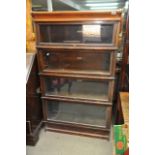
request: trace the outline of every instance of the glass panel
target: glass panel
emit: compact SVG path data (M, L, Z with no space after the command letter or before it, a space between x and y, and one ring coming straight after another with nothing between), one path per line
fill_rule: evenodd
M66 122L70 122L82 124L87 124L95 126L95 125L100 126L105 126L106 118L106 107L102 106L100 106L84 104L71 103L55 101L47 101L48 115L47 113L48 120L62 121Z
M128 0L32 0L32 10L35 11L69 11L78 11L91 10L95 11L96 10L114 10L119 9L123 10L128 8L127 7Z
M72 52L50 52L44 52L40 51L43 53L43 65L44 63L43 69L51 69L55 70L56 68L57 72L59 70L63 72L64 71L75 70L79 72L88 73L86 72L91 72L96 74L97 70L100 73L106 72L106 73L110 72L110 64L111 52L102 52L104 53L96 52L76 52L78 51Z
M109 81L96 81L80 79L62 78L56 78L46 77L45 80L46 89L46 93L47 95L62 96L74 98L88 99L97 100L97 99L102 100L108 100L108 93Z
M78 44L83 43L92 43L97 44L95 43L104 44L102 43L108 44L112 43L113 33L113 24L91 25L87 25L75 24L75 25L59 24L51 25L53 24L41 24L40 27L40 42L53 43L74 43Z

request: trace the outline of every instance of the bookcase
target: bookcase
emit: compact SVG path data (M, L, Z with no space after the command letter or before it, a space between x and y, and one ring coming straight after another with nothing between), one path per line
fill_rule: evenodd
M33 12L32 16L35 23L37 55L38 60L39 70L41 89L45 130L87 136L109 139L110 129L111 125L112 105L115 77L115 70L116 54L119 44L119 37L121 22L121 12L118 11L114 12L96 12L90 11L81 12L72 11L68 12Z

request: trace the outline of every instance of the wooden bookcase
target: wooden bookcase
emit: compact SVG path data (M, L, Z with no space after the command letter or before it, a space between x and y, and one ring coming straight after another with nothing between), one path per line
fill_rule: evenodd
M46 130L95 137L109 139L111 120L112 103L115 78L115 64L116 54L119 44L119 36L121 24L121 12L92 12L33 12L32 15L36 28L36 39L37 55L39 67L39 73L40 77L44 119Z

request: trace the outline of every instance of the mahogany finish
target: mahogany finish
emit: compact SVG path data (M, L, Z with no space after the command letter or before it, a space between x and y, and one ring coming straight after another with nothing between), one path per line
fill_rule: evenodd
M32 12L33 21L38 22L46 22L48 23L52 21L52 22L56 22L61 21L59 22L64 22L69 21L67 22L80 21L97 21L97 22L101 20L102 21L119 21L120 23L121 17L121 11L117 11L113 12L109 11L108 12L96 11L97 12L89 11L64 11L62 12L56 11L52 12Z
M111 120L111 116L113 93L114 89L115 75L116 49L117 51L119 44L119 37L121 21L121 12L91 12L33 12L32 16L36 26L36 38L37 36L36 46L38 51L37 56L38 60L41 89L43 105L43 113L46 130L80 135L101 138L109 139Z

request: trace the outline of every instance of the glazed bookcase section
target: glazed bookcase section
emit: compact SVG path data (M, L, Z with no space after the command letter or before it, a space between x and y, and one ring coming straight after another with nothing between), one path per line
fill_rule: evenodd
M109 11L105 12L100 11L96 12L90 11L55 12L33 12L32 16L35 23L36 39L37 55L39 67L39 70L43 108L44 121L46 130L65 133L101 138L109 139L111 122L111 114L115 77L116 50L117 52L120 40L119 35L121 31L122 17L122 12L120 11L113 12Z
M52 97L62 98L78 100L98 101L112 101L112 96L114 84L114 80L96 80L79 78L61 77L42 76L41 75L41 79L42 93L47 96Z
M86 104L82 102L63 101L55 100L48 100L43 99L44 116L44 120L46 121L58 123L62 123L70 125L75 125L83 127L88 127L96 129L104 128L105 129L109 127L109 119L111 108L111 106L107 106L92 104Z
M95 50L78 50L52 49L40 49L38 53L38 59L40 63L40 70L43 72L47 72L65 74L70 74L87 75L110 76L114 76L115 62L115 51L111 50L105 50L101 51Z
M118 22L106 22L97 24L92 22L82 23L66 23L62 22L64 23L38 23L38 32L39 36L37 42L38 45L56 45L63 46L67 45L70 46L74 45L85 46L114 46L116 41L116 36L118 24Z

